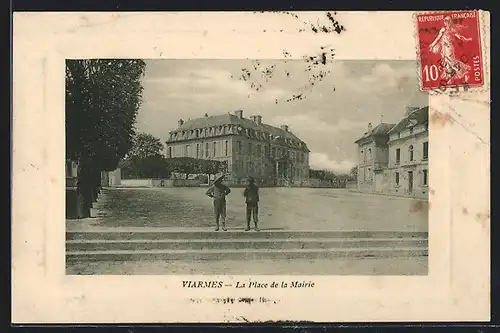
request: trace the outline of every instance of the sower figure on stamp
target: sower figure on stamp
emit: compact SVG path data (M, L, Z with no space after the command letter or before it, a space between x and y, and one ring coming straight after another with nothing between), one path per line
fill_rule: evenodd
M250 222L253 214L253 219L256 231L259 231L258 224L258 214L259 206L258 208L259 198L259 188L255 185L255 181L253 177L249 177L248 179L249 185L244 189L244 194L246 201L246 214L247 228L244 230L249 231L250 229Z
M471 68L469 65L458 59L453 43L454 37L462 41L471 41L473 38L468 38L462 35L459 30L462 26L453 22L449 16L444 18L444 26L439 30L438 34L430 45L429 48L432 53L441 53L441 60L440 65L442 68L441 79L445 80L447 84L452 82L450 81L455 77L460 79L464 78L466 84L468 80L468 72Z
M215 219L216 221L216 227L215 231L219 231L219 219L222 219L222 229L227 232L226 225L226 197L231 191L227 186L222 183L225 176L224 175L220 175L215 178L214 183L206 192L206 195L213 198Z

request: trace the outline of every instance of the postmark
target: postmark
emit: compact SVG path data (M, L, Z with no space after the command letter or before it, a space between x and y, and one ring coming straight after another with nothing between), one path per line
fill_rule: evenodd
M478 11L452 11L448 12L420 13L415 15L417 34L420 86L422 91L445 91L449 89L453 91L461 88L467 90L474 87L482 87L485 82L485 76L483 64L484 59L482 53L480 24Z

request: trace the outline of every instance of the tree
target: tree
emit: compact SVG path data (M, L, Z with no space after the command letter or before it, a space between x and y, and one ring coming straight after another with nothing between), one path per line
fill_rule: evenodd
M160 139L146 133L139 133L134 137L132 146L125 159L120 164L122 171L122 176L125 178L165 178L170 177L170 170L168 167L167 162L162 153L163 151L163 145Z
M327 170L326 169L320 170L310 169L309 172L309 177L311 178L323 180L332 181L337 179L337 177L333 171Z
M357 166L353 166L355 167L352 167L349 174L350 178L350 180L357 180L358 171L358 167Z
M210 160L200 159L188 157L180 157L176 158L172 158L166 159L168 167L171 171L178 173L185 174L186 178L192 174L204 174L213 175L218 173L227 171L227 162L223 161Z
M144 133L138 133L134 138L132 147L128 154L128 156L140 158L146 158L152 156L159 155L163 155L163 151L164 147L162 141L158 138L157 138L150 134Z
M100 171L110 171L115 169L120 161L131 148L135 132L134 125L139 107L141 103L142 89L141 79L145 69L145 62L141 60L91 59L89 60L66 60L66 157L78 162L79 167L77 189L81 203L80 217L88 217L90 213L90 208L97 195L100 184Z

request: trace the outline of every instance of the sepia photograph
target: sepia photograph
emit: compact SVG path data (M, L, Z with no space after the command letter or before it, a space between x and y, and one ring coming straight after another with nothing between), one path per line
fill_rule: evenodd
M169 275L173 274L334 275L428 275L429 121L428 94L420 92L415 60L334 60L334 49L324 46L316 56L294 59L284 50L284 59L270 60L212 59L67 59L65 84L66 148L66 275Z

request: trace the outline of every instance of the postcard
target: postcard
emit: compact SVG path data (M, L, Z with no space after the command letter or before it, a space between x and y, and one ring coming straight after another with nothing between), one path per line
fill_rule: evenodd
M13 107L12 321L18 323L227 323L293 321L297 322L488 321L490 316L490 224L489 188L490 15L482 10L458 10L438 12L328 12L118 12L14 13Z

